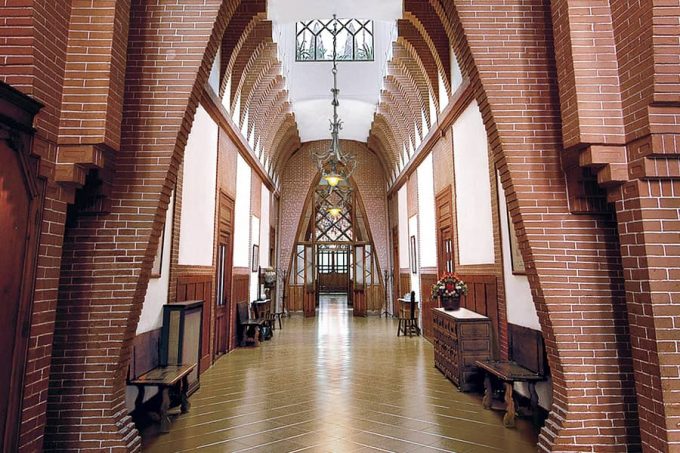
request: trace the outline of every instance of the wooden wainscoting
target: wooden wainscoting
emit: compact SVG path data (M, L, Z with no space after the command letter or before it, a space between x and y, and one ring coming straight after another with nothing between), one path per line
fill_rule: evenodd
M377 312L383 309L385 298L385 291L383 285L370 285L366 287L367 309L370 312Z
M439 307L439 299L433 300L431 294L432 286L437 282L438 278L437 273L429 273L421 272L421 286L420 291L422 303L422 328L423 334L428 340L432 342L433 334L432 313L432 309Z
M238 269L234 268L234 272L232 277L231 292L231 328L231 341L229 345L230 350L236 347L238 343L238 326L235 324L239 321L236 316L236 304L240 302L248 302L250 305L250 271L247 269Z
M178 275L177 284L177 302L197 300L203 300L201 351L201 357L199 361L199 372L202 373L209 368L212 362L210 343L212 328L211 316L214 299L213 286L213 275L208 273L196 274L187 273ZM210 272L213 272L211 267Z
M237 324L236 307L238 302L246 302L250 303L249 296L249 280L250 276L247 269L244 271L240 269L234 269L232 280L232 298L231 311L232 309L231 318L231 333L232 331L230 346L230 350L238 344L237 335L237 330L236 322Z
M467 283L469 293L461 298L461 306L468 309L489 317L492 320L494 356L498 358L500 320L498 310L497 276L493 275L464 275L460 274L461 279Z
M304 290L304 286L300 285L289 285L286 291L286 307L288 311L293 312L300 312L303 310Z
M396 299L400 298L405 295L411 291L411 282L410 273L402 271L399 275L399 294L394 295ZM398 305L395 299L395 306L396 308Z

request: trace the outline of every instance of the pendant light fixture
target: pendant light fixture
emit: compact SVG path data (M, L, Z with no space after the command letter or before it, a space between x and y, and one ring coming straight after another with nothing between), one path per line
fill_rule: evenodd
M349 179L353 173L356 167L356 159L354 155L348 152L343 152L340 146L339 132L342 128L342 122L339 117L337 109L339 105L339 91L337 81L337 45L338 23L336 15L334 13L333 18L333 65L332 69L333 79L333 88L330 90L333 95L332 106L333 104L333 118L330 122L331 140L331 144L330 148L320 153L316 153L312 152L312 156L321 174L321 178L326 182L331 191L337 188L341 188L345 190L349 190ZM333 211L339 214L339 211Z

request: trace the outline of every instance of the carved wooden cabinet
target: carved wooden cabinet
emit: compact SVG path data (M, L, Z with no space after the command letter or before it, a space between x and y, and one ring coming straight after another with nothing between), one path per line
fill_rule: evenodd
M478 360L492 360L492 331L490 319L484 316L463 308L455 311L446 311L442 308L432 308L434 339L434 354L435 366L462 391L469 391L478 386L477 377L480 373L474 363Z

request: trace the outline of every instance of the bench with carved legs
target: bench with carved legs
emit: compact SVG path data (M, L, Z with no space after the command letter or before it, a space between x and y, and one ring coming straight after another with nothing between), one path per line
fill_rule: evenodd
M137 386L138 390L138 394L135 403L136 409L141 409L144 401L145 390L147 386L157 386L161 393L162 399L159 414L155 417L156 421L160 421L160 430L163 434L169 432L171 423L169 415L169 410L171 405L170 390L175 389L179 395L180 403L181 413L185 413L189 411L190 407L187 394L189 386L188 381L189 374L196 368L196 364L191 365L169 365L165 367L158 367L151 370L135 379L129 381L129 384Z

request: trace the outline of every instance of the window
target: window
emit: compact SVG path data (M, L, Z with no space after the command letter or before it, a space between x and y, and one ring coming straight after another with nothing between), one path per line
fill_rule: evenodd
M374 61L373 20L347 19L337 19L337 40L336 47L337 61ZM316 20L298 22L296 26L296 61L331 61L333 57L333 41L334 19Z

